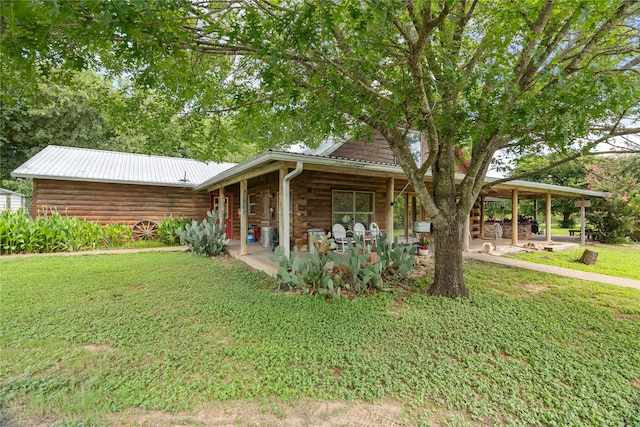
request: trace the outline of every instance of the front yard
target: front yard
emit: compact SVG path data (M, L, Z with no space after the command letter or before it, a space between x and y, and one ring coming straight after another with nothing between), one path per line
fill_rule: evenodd
M226 405L229 424L253 423L232 409L245 404L271 415L283 425L305 425L287 416L302 406L345 404L349 407L396 408L387 425L543 425L554 426L577 425L607 426L640 424L640 292L476 262L466 265L466 280L472 294L469 300L447 300L404 290L349 300L276 294L274 281L236 261L207 259L183 253L142 253L0 259L2 278L0 351L2 355L0 400L4 422L20 425L214 425L199 421L193 410ZM138 420L146 413L146 424Z

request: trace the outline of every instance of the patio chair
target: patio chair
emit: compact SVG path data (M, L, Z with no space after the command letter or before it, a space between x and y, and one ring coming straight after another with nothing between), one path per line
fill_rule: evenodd
M366 227L361 223L356 223L353 230L355 237L363 243L367 240L366 231Z
M370 227L370 234L372 243L376 244L378 236L382 233L380 233L380 229L377 223L373 222L371 222Z
M349 232L353 236L353 231L347 231L342 224L337 223L333 225L332 230L332 236L335 243L341 246L341 252L344 253L346 245L349 241L353 241L353 237L348 237Z

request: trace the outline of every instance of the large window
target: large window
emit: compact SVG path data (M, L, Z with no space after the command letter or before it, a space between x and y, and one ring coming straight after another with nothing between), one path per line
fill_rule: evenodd
M368 229L371 222L374 222L374 194L370 192L339 191L337 190L332 192L332 224L340 223L347 229L353 229L354 224L360 222Z
M422 142L421 133L417 131L409 131L406 137L406 141L417 165L421 167L422 161Z

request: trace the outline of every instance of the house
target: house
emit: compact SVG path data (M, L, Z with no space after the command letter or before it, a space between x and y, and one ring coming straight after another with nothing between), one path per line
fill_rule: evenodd
M235 164L202 162L190 159L164 157L49 145L11 173L13 177L33 179L33 215L44 209L55 209L60 213L92 221L108 223L134 224L142 220L159 221L169 216L202 219L212 206L209 193L205 191L194 191L195 186L229 168Z
M368 226L373 221L389 236L394 236L394 206L404 205L402 234L408 239L413 230L414 222L428 220L425 211L420 208L404 174L382 136L374 136L371 142L353 141L338 142L328 141L314 149L303 148L296 152L270 150L239 164L214 164L185 159L178 159L49 146L14 171L13 177L34 178L34 206L54 207L70 215L106 222L134 223L142 219L158 220L169 215L202 218L208 209L217 209L224 215L228 238L241 240L241 253L248 253L247 241L263 227L277 227L279 242L291 242L283 247L286 253L292 245L306 248L308 229L330 230L338 222L351 229L358 221ZM515 218L519 199L542 199L546 201L548 234L551 219L550 208L551 197L604 197L605 193L523 181L510 181L484 189L470 214L468 233L473 239L484 235L483 209L485 196L513 200ZM420 134L415 132L408 141L417 160L425 154ZM527 233L519 225L504 233L515 243ZM460 168L464 172L465 163L461 159ZM431 181L428 173L424 180Z
M20 209L26 209L26 202L27 196L13 191L2 188L0 188L0 212L5 211L14 212Z

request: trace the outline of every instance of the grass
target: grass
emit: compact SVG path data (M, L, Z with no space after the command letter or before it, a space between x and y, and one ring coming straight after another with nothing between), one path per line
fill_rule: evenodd
M537 263L602 274L619 277L640 280L640 246L636 247L619 247L595 245L588 245L579 249L554 252L539 251L514 255L509 255L508 257ZM595 265L586 265L578 261L586 248L598 252L598 257Z
M438 413L455 412L455 425L580 425L607 426L640 423L640 291L573 280L476 262L466 265L466 279L472 295L469 300L452 300L402 292L329 302L317 297L294 297L273 293L274 282L261 273L250 271L241 262L212 260L183 253L142 253L0 259L2 277L0 367L2 412L15 420L56 420L66 425L105 425L113 412L130 408L179 410L210 402L244 399L295 403L305 399L360 400L375 402L387 397L403 403L406 423L421 423Z

